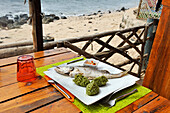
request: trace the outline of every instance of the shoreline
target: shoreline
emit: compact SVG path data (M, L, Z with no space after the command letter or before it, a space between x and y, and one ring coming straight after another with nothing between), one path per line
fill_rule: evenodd
M120 25L122 22L122 17L126 18L128 17L127 21L128 20L130 24L126 27L131 27L140 25L144 25L145 21L141 20L137 20L135 15L132 12L138 8L131 8L129 9L124 11L116 12L98 13L99 14L96 13L83 16L70 16L65 19L54 20L54 22L50 22L49 24L43 24L43 36L47 36L54 37L55 40L59 40L68 38L85 36L90 35L96 34L97 33L109 31L116 30L120 29ZM0 44L5 44L15 42L23 41L28 40L32 40L32 26L27 24L25 24L21 26L21 28L5 30L4 29L0 29L0 41L3 41Z
M3 16L0 16L0 29L5 29L7 30L12 29L19 28L22 26L20 25L28 24L30 25L31 24L29 19L29 14L27 13L20 13L16 15L11 12L8 13ZM87 14L83 13L85 14L73 15L68 15L66 16L62 13L58 14L60 15L56 15L53 13L49 14L42 12L42 23L45 24L49 24L50 22L54 22L54 20L65 19L69 18L70 17L76 17L87 16L91 16L100 14L101 17L102 15L103 14L112 13L124 11L128 10L129 8L122 7L122 8L115 10L108 10L105 12L101 12L103 11L99 10L96 12L91 13Z

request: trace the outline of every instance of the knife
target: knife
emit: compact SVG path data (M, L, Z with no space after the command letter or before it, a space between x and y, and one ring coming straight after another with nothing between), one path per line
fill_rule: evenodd
M67 66L69 64L77 62L83 60L85 58L81 58L74 60L67 63L62 64L57 66L53 65L51 66L55 67L62 66Z
M69 101L74 102L74 100L75 96L62 86L58 83L55 81L55 83L51 83L49 84L53 85L54 89L55 88L66 97ZM47 81L50 80L52 80L51 78L46 75L44 76ZM54 81L55 80L53 80L53 81Z
M72 63L76 63L75 62L83 60L85 58L81 58L79 59L78 59L68 62L67 65Z
M68 98L70 99L71 97L58 85L55 81L51 79L52 80L48 80L48 83L54 83L59 90L64 93L67 97Z

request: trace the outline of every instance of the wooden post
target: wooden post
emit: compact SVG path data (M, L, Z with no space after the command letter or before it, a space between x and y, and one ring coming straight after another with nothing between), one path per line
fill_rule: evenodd
M32 23L32 13L33 15L32 8L32 0L30 0L28 1L29 7L29 16L30 20L29 21L29 25L33 24Z
M29 0L29 5L32 5L28 7L33 9L28 10L31 12L32 12L32 24L33 28L32 32L33 38L34 51L42 51L43 49L43 39L42 24L41 9L41 4L40 0Z
M153 44L150 56L148 65L144 79L143 84L144 86L149 88L160 95L168 99L170 99L170 20L170 1L168 0L163 0L162 5L163 3L163 7L161 15L158 26Z

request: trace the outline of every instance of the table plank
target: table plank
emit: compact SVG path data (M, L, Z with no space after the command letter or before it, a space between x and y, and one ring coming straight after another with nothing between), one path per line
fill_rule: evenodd
M26 55L31 55L35 58L33 59L38 59L43 57L47 57L52 55L56 55L63 54L71 51L67 50L69 49L61 48L56 48L58 49L53 49L42 51L37 52L28 54ZM16 64L17 62L17 60L18 56L13 56L15 57L3 58L5 59L0 59L0 67L1 67L12 64Z
M17 82L16 76L17 66L16 64L12 64L14 65L4 66L6 67L1 67L0 72L0 87L1 87L12 84ZM37 59L33 62L35 62L35 66L38 67L40 67L51 64L63 61L63 60L67 60L73 58L78 57L78 55L74 53L70 52L66 53L53 56L49 56L49 57Z
M150 101L158 96L158 94L157 94L152 91L152 92L149 93L143 97L139 99L131 104L120 110L115 113L130 113L138 109Z
M63 99L58 101L50 104L34 111L30 113L61 113L59 112L66 113L80 113L81 112L75 105L70 102L65 98Z
M156 98L155 99L139 109L132 113L168 113L170 110L170 101L167 99L163 97L160 96Z
M0 102L3 102L10 99L20 96L29 92L30 92L34 91L43 87L45 87L49 86L49 85L45 79L43 78L39 79L38 79L32 82L32 84L30 84L22 82L17 82L13 84L8 85L4 87L1 87L0 90L0 96L1 94L0 98Z
M6 60L5 59L2 68L0 63L0 112L4 113L5 112L31 112L35 113L60 112L70 113L71 112L78 113L82 112L79 109L65 98L54 88L48 84L44 78L39 78L36 80L30 85L23 82L17 82L16 77L16 61L11 61L13 60L17 58L18 57L12 58L10 59L13 59L8 61ZM135 113L152 112L168 112L170 109L170 104L169 100L166 99L153 92L150 92L150 93L139 99L128 106L118 111L118 113L125 112L131 112L135 111ZM35 63L36 67L40 67L58 62L76 57L79 55L63 49L62 52L57 51L53 50L43 52L33 53L35 56ZM0 62L3 61L0 58Z
M18 113L30 111L30 110L35 109L38 107L43 106L46 104L50 103L54 101L57 101L63 98L64 98L56 89L51 86L52 87L47 87L43 89L41 89L39 90L26 95L24 95L15 99L11 100L7 102L3 103L0 104L0 112L4 113L8 113L9 111L9 113L13 112Z
M29 92L39 89L39 88L48 86L48 84L45 80L44 78L39 80L38 78L37 80L33 82L33 84L29 86L25 86L25 83L21 82L17 82L16 77L16 73L17 72L12 72L15 71L17 70L12 70L11 74L13 75L9 76L9 75L4 73L3 75L0 75L1 80L0 81L0 86L1 84L0 91L0 95L3 95L1 96L0 97L0 102L5 101L5 100L13 98L26 93ZM71 53L60 54L60 55L48 57L39 59L35 61L36 67L38 67L54 63L65 60L72 58L77 57L77 54L71 52ZM11 66L7 66L5 67L9 67ZM6 69L4 66L4 70ZM15 63L14 65L16 65ZM9 78L9 82L8 80ZM8 74L8 71L7 72Z

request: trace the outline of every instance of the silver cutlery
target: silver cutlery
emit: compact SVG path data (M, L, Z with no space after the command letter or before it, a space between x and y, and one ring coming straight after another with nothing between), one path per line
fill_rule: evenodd
M119 88L107 96L100 100L100 103L107 103L109 100L110 102L110 100L113 95L114 94L121 90L122 89L124 89L124 87L121 87Z
M112 93L110 96L109 94L109 98L107 98L107 100L101 102L102 105L104 106L111 107L115 105L116 103L116 101L120 100L138 91L139 90L135 89L134 90L130 92L120 96L112 100L109 99L111 98L113 94L114 94L116 93Z
M59 87L60 92L61 90L70 100L71 97L59 86L57 84L54 80L48 80L48 83L54 83L55 84L58 89Z
M85 58L81 58L74 60L60 65L59 66L66 66L69 64L77 62L83 60ZM52 65L54 67L58 67L58 66Z
M85 58L81 58L79 59L78 59L68 62L67 65L72 63L76 63L75 62L83 60Z

